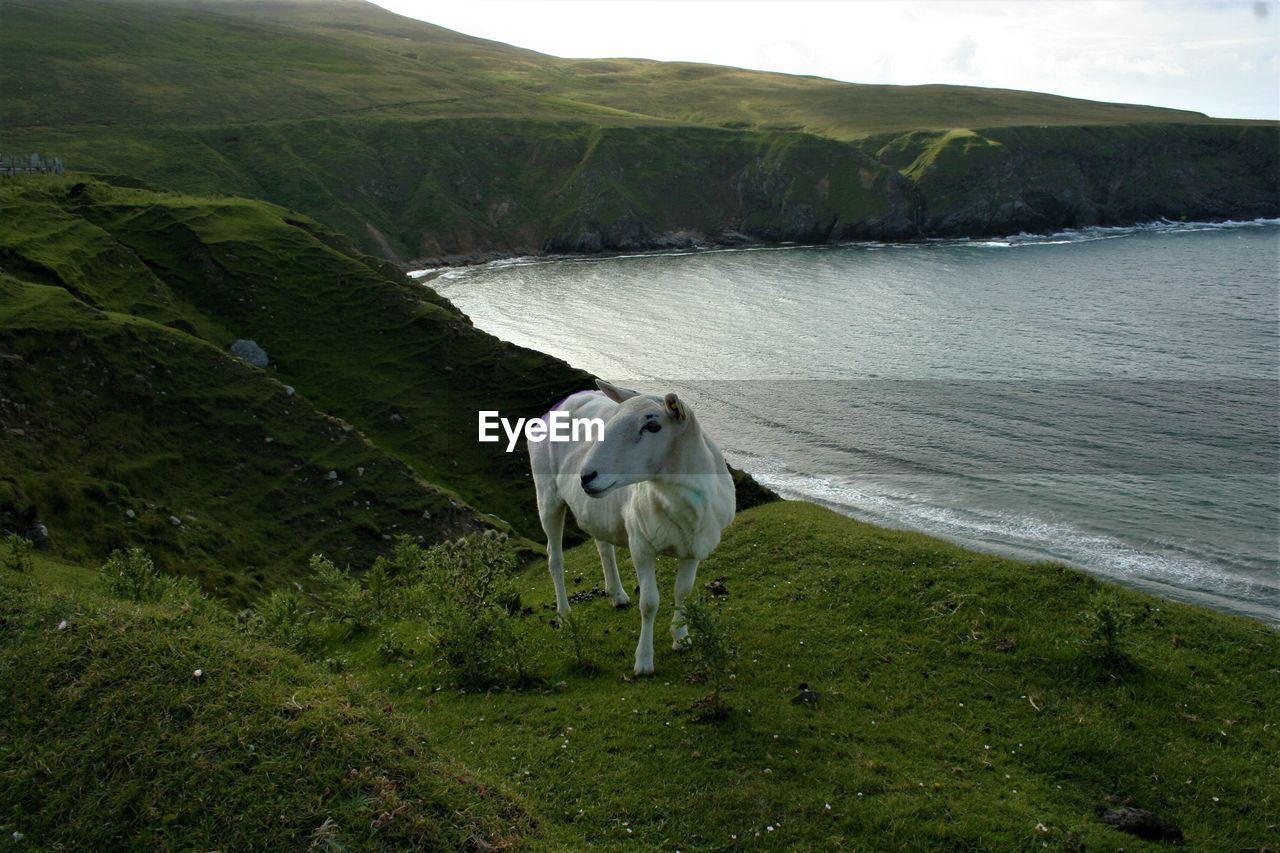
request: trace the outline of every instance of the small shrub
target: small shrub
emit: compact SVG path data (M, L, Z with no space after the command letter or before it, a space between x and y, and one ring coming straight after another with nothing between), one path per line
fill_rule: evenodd
M1125 629L1129 621L1128 615L1123 611L1115 594L1108 590L1100 590L1093 598L1084 616L1092 629L1092 642L1100 658L1110 665L1124 664L1128 658L1121 645Z
M348 570L339 568L331 561L317 553L310 558L310 574L326 616L331 621L350 624L355 630L363 630L372 626L376 620L376 609L370 595L358 578L353 577Z
M408 657L407 648L394 632L390 630L383 630L379 635L377 650L379 656L385 663Z
M5 553L5 566L11 570L18 572L30 572L33 565L32 560L33 542L14 532L4 538Z
M732 677L737 655L737 651L723 615L722 605L717 599L714 603L703 596L691 595L684 601L683 616L690 635L689 651L692 667L691 678L709 684L712 692L691 705L695 718L701 720L721 720L726 718L732 709L721 696Z
M99 582L109 595L136 602L155 602L160 600L172 585L155 567L151 558L143 549L135 547L127 550L115 550L101 568L98 576Z
M596 628L594 616L585 606L579 606L568 616L559 618L558 622L562 637L568 648L573 668L581 674L593 674L599 670L599 666L592 656L592 650L596 644Z
M367 601L367 618L370 624L375 623L381 619L393 615L389 612L391 608L391 575L388 571L388 562L379 556L365 575L364 582L368 592Z
M301 593L293 589L279 589L259 601L255 608L257 619L252 621L266 637L276 643L298 651L306 651L312 648L318 639L312 623L313 613Z
M533 680L529 669L523 628L518 619L521 604L510 579L517 563L505 536L489 531L432 547L422 552L423 582L431 592L433 603L431 616L436 629L436 640L442 659L462 687L472 689L525 685Z

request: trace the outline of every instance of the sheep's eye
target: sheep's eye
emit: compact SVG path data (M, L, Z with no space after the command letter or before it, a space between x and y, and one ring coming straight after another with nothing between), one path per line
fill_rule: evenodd
M661 431L661 425L653 421L647 423L642 427L642 431L652 432L655 433Z

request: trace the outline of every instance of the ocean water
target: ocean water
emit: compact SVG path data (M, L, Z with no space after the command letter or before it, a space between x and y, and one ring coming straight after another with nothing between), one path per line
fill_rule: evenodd
M1059 560L1148 591L1280 623L1280 221L1218 224L1165 224L991 240L756 249L596 259L519 259L444 274L430 283L489 332L646 392L679 392L733 462L788 497L810 499L864 520L931 533L973 547L1026 558Z

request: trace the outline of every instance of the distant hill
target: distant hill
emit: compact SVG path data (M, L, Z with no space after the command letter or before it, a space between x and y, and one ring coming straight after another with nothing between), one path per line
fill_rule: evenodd
M464 35L347 0L160 2L156 0L0 0L0 149L60 155L70 168L137 175L159 186L196 193L230 193L263 198L306 212L388 259L538 251L586 251L749 239L804 241L1035 230L1159 217L1214 218L1277 215L1277 124L1208 118L1198 113L1004 90L948 86L871 86L705 65L634 60L566 60Z
M699 126L795 130L847 140L885 131L1039 125L1217 122L1197 112L1098 102L1027 92L946 85L916 86L865 85L701 64L630 59L588 60L563 59L465 35L394 14L370 3L351 0L4 0L5 118L7 127L198 125L319 118L364 113L415 118L491 116L590 121L612 124L690 124Z

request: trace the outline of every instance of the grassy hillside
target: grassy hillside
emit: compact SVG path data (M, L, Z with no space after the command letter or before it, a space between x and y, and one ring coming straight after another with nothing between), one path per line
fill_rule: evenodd
M204 199L60 179L19 179L0 189L0 326L2 346L0 517L19 530L38 519L50 527L55 547L66 557L99 558L120 543L147 544L166 564L200 567L214 587L224 584L255 590L342 530L360 532L345 544L356 550L385 548L392 534L407 533L433 540L485 525L515 524L526 535L536 530L524 456L475 442L475 412L482 407L531 417L590 378L554 359L506 344L476 330L449 303L347 247L346 242L313 222L266 204L240 199ZM239 337L259 342L271 360L267 369L251 368L228 354Z
M467 254L645 248L742 239L807 241L1042 229L1149 218L1277 215L1280 210L1280 170L1275 123L1226 121L1174 110L1076 100L1034 93L942 86L868 86L702 65L634 60L565 60L457 34L358 2L151 2L147 0L1 0L0 149L58 155L76 169L139 176L157 186L191 193L248 195L300 210L347 235L362 248L394 260ZM996 198L985 209L973 196Z
M384 709L361 683L327 674L286 651L243 636L228 613L187 593L158 604L135 605L82 588L87 576L42 563L39 582L0 568L0 830L14 847L94 849L488 849L517 841L532 828L531 818L518 802L441 755L430 731Z
M723 622L738 659L724 670L728 719L700 721L694 707L711 686L696 674L697 654L658 646L656 678L633 681L629 675L639 616L587 595L574 606L589 669L581 667L565 631L550 624L552 590L540 565L515 577L527 615L510 617L523 640L532 681L523 690L461 691L436 642L452 628L430 615L327 630L307 654L347 673L336 687L288 655L233 636L217 618L174 608L109 604L86 593L41 593L53 569L38 570L36 592L4 597L0 665L36 686L0 704L1 744L0 796L30 784L65 793L0 814L0 830L26 832L37 845L71 838L92 817L103 819L86 838L143 831L189 844L241 814L229 837L241 837L280 808L289 819L263 836L291 846L331 815L352 847L400 830L334 811L389 808L353 798L351 788L373 784L373 797L423 795L400 785L445 785L433 802L476 803L475 791L506 792L453 812L493 831L500 825L535 848L624 847L696 849L781 848L1164 849L1103 824L1099 813L1124 806L1146 808L1178 824L1193 850L1264 849L1280 842L1273 710L1280 702L1280 635L1266 625L1111 587L1073 570L983 556L917 534L873 528L811 505L785 502L743 512L700 574L700 585L721 577ZM106 796L112 815L91 806L93 767L111 767L131 732L148 732ZM459 776L413 773L413 762L440 760L395 752L417 736L466 765ZM586 545L566 555L571 592L600 584L595 549ZM338 778L349 748L361 754L359 780ZM666 621L674 567L663 560L660 570ZM122 732L94 727L124 707ZM1111 656L1101 626L1108 616L1117 630ZM105 692L94 712L83 705L83 690ZM313 733L322 733L319 750L293 751ZM819 694L812 703L796 702L803 684ZM269 675L243 661L272 660ZM127 660L141 677L118 677ZM448 779L481 780L480 790ZM362 709L387 704L382 718ZM203 666L208 683L190 677Z
M390 13L372 4L347 0L284 2L109 0L4 0L5 116L11 126L66 127L125 124L142 127L284 120L364 112L423 118L493 115L559 119L582 117L605 123L664 123L800 130L846 139L894 129L1210 121L1199 113L1141 106L1101 103L1035 93L953 86L871 86L705 65L634 60L566 60L475 38Z
M302 396L290 396L279 381L192 336L136 317L93 309L60 287L28 283L0 274L0 377L4 377L0 400L0 528L26 531L39 522L49 529L53 550L68 560L101 561L113 547L145 545L163 566L199 577L207 589L241 602L298 575L310 553L325 549L356 560L385 550L384 534L402 533L434 540L493 523L422 478L342 422L320 412Z

